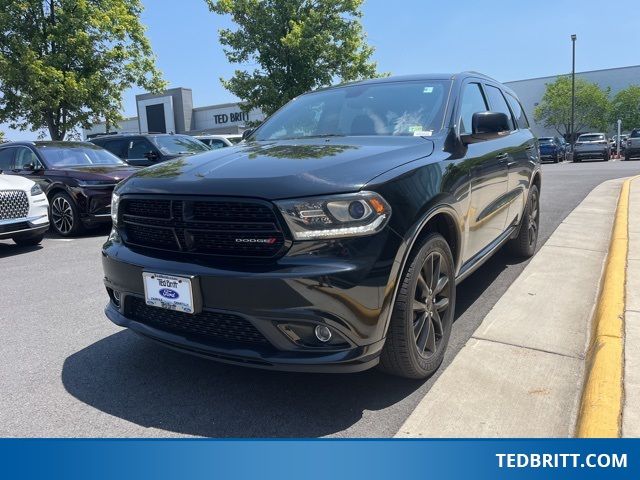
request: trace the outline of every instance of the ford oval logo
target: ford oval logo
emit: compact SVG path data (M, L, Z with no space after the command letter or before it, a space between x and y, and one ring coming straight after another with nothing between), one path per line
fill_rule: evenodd
M174 290L166 288L159 290L160 295L168 299L178 299L179 297L179 293Z

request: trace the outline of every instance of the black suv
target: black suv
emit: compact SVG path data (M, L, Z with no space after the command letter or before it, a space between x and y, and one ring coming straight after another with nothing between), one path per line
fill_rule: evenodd
M442 361L452 328L457 285L506 243L518 257L530 257L535 251L539 226L540 152L520 103L512 91L492 79L475 73L454 74L376 79L329 88L302 95L279 110L239 145L191 158L185 157L140 171L117 187L112 208L114 228L103 248L104 279L110 299L105 313L112 321L174 348L221 361L249 366L300 371L359 371L378 365L392 374L421 379L433 373Z
M106 134L101 136L93 137L89 141L108 150L131 165L140 166L149 166L164 161L205 152L211 150L208 146L190 136L177 134Z

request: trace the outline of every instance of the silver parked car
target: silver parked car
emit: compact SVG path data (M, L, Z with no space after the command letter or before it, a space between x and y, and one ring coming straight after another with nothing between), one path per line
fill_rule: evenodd
M610 158L611 148L605 133L587 133L579 136L575 144L573 155L573 162L580 162L584 159L601 159L607 162Z

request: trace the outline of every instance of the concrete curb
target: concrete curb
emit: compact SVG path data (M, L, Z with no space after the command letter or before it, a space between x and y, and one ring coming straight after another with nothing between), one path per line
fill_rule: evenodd
M604 265L607 258L615 214L624 178L600 183L561 224L489 313L469 341L435 383L398 432L396 437L570 437L575 435L585 371L585 361L590 343L591 324L600 290Z
M628 229L630 184L637 176L624 182L618 203L607 261L593 325L592 341L588 352L587 365L588 370L583 392L580 412L577 424L576 436L583 438L597 437L617 438L621 433L623 397L624 337L625 297L626 272L629 237Z

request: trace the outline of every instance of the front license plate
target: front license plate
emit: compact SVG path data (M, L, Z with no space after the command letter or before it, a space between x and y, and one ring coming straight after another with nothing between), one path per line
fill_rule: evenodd
M187 277L183 277L147 272L143 272L143 276L146 304L152 306L188 313L194 313L194 305L191 279Z

